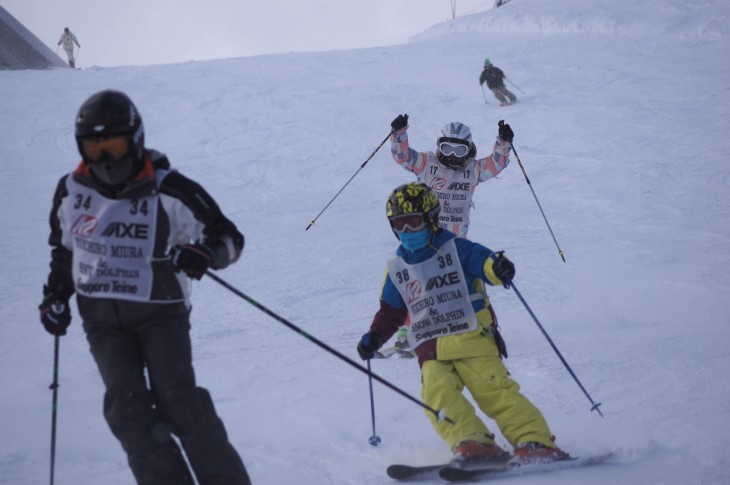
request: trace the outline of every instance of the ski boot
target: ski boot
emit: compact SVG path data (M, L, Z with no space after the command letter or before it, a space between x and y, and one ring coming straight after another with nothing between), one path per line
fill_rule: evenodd
M549 447L541 443L535 442L524 442L519 444L515 447L514 454L514 460L518 461L522 464L549 463L557 461L567 460L571 458L569 454L556 447Z
M398 350L405 350L409 349L409 345L407 339L408 327L403 326L398 329L396 336L396 341L394 347Z
M411 358L415 357L415 353L413 349L411 349L407 339L408 330L408 326L403 326L398 329L396 336L396 341L394 345L394 348L401 358Z
M504 463L510 459L510 454L495 444L490 444L479 442L472 440L463 440L456 445L451 462L451 466L461 467L473 465L496 464Z

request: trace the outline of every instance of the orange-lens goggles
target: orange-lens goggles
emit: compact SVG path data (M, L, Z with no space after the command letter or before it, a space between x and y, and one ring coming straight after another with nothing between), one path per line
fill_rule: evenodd
M129 144L127 136L121 135L99 140L91 138L82 140L82 147L85 155L93 161L98 161L104 151L108 152L111 156L113 158L117 160L123 158L129 150Z
M425 220L422 214L418 213L408 214L397 216L390 218L391 227L398 232L407 232L405 231L414 232L419 231L425 227Z

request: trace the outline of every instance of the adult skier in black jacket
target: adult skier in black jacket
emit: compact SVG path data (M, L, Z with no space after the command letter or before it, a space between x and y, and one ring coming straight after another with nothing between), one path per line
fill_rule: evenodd
M138 485L195 484L193 476L173 435L178 438L199 485L225 484L241 485L250 483L245 467L229 440L208 391L196 385L191 353L190 328L190 278L200 279L208 268L222 269L239 259L245 240L234 224L224 216L213 198L198 184L172 169L164 154L144 147L144 129L139 113L129 97L118 91L102 91L90 97L80 108L76 121L76 140L83 160L76 170L60 178L54 197L50 220L51 269L40 308L40 319L48 333L63 336L72 319L68 301L74 292L89 345L105 386L104 416L125 451Z
M487 58L484 62L484 68L480 76L479 81L482 87L486 81L487 86L502 105L508 105L517 101L517 97L505 87L504 82L505 75L502 70L491 64L490 60Z

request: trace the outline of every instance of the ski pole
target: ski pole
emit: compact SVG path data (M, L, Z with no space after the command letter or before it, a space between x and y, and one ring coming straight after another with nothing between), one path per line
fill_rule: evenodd
M51 438L50 476L50 484L53 485L54 483L55 455L56 443L57 404L58 379L59 367L59 336L55 336L54 347L53 381L49 388L53 391L52 400L52 415Z
M371 367L371 363L370 359L367 359L368 374L369 386L370 397L371 413L372 427L373 433L369 440L369 444L373 446L377 446L381 442L381 438L376 434L375 423L374 399L373 392L372 378Z
M522 90L509 79L505 77L506 80L522 93L524 94L526 93Z
M368 369L360 365L340 352L329 346L315 337L309 334L286 319L282 317L247 295L216 275L212 271L208 270L204 273L215 281L255 307L299 334L313 343L332 354L357 369L365 373L382 384L396 392L432 413L436 416L438 420L444 420L451 424L457 424L446 416L444 410L437 411L419 400L415 398L383 378L373 373Z
M78 62L78 59L81 47L79 46L78 46L75 57L75 66Z
M512 281L508 280L504 283L506 288L511 287L522 303L559 358L572 377L590 402L592 406L591 411L596 410L601 417L604 417L599 407L602 403L595 403L575 374L555 345L552 340L522 296Z
M487 100L486 94L484 88L485 87L481 84L480 84L482 92L483 92L484 99L486 104L489 104Z
M557 248L560 256L565 263L566 261L563 252L560 247L551 228L544 212L528 177L519 157L513 144L511 144L511 148L514 153L519 165L522 170L523 174L542 215Z
M365 166L386 142L393 132L392 130L383 140L378 146L362 164L359 168L350 178L344 185L317 215L309 224L306 228L305 231L309 229L316 221L327 209L346 187Z

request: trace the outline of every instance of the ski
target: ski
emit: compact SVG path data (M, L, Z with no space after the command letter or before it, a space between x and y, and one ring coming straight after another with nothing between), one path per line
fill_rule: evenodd
M492 465L487 465L465 468L450 465L440 468L438 473L441 478L447 481L462 481L484 476L491 473L502 473L513 468L508 464L490 464Z
M448 465L444 464L436 465L414 466L399 464L392 464L387 469L387 473L389 477L398 480L405 480L435 472L440 469Z
M396 354L397 354L397 349L393 348L395 347L389 347L391 348L382 349L374 353L373 358L382 359L387 359L391 357Z
M580 457L548 463L541 463L524 465L517 461L511 461L502 465L494 465L477 468L462 468L451 466L441 467L439 470L439 475L443 480L454 482L468 480L478 478L486 478L492 474L500 474L515 470L519 474L540 473L556 470L585 467L606 463L614 458L613 452L608 454L582 458Z
M476 468L482 475L489 466L499 470L505 465L506 461L490 462L483 462L479 465L472 464L470 465L462 465L470 468L457 468L451 463L436 465L414 466L399 464L395 464L388 467L387 472L389 477L399 480L405 480L432 474L436 475L435 471L440 475L443 470L447 470L456 469L462 471L468 471Z
M406 358L410 359L415 357L416 356L415 351L407 349L398 349L397 352L400 358Z
M372 358L381 359L387 359L395 355L397 355L402 358L415 358L415 352L411 350L393 347L389 347L375 352Z

